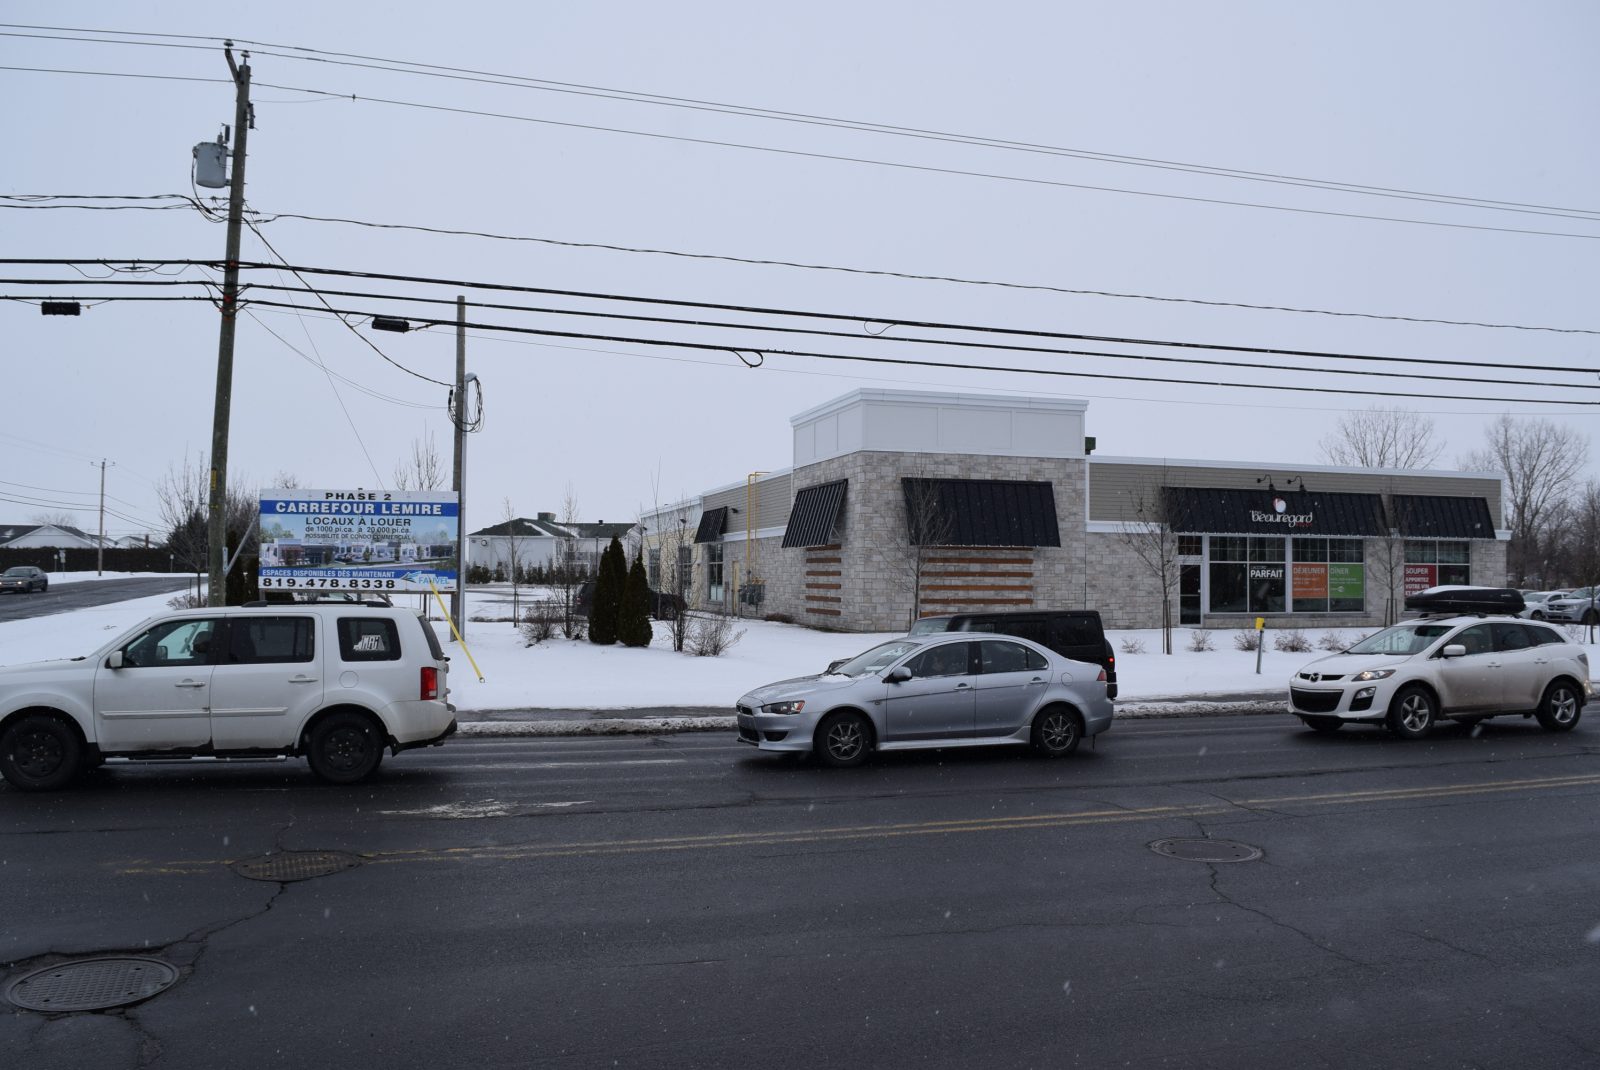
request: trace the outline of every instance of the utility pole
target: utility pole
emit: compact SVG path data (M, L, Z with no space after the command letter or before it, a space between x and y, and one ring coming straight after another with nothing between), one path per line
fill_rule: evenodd
M458 295L457 306L456 357L453 403L450 408L454 432L453 475L452 488L457 494L458 507L457 574L456 589L452 596L451 612L455 622L455 633L464 636L465 616L465 579L468 543L464 509L466 394L466 309L464 295Z
M103 576L103 556L105 537L105 525L104 521L105 511L105 472L108 465L114 463L103 459L99 463L89 462L100 468L99 531L97 546L97 576Z
M242 52L243 63L235 64L231 41L225 43L225 54L236 87L235 142L230 186L224 276L218 349L217 380L208 492L208 550L209 578L208 605L215 607L225 604L227 472L229 428L238 294L239 260L243 209L247 137L253 118L249 96L251 72L248 52Z

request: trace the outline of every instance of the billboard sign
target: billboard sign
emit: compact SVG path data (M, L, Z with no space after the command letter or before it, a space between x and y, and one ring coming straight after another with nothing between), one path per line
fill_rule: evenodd
M460 542L458 498L453 491L306 490L297 488L262 490L260 501L260 558L259 585L262 590L320 590L410 592L455 586Z

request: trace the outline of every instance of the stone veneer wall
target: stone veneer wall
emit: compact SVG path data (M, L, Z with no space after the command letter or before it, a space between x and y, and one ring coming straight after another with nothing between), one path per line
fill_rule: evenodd
M1053 484L1061 547L1028 548L1009 557L1031 556L1031 574L1033 604L1072 609L1085 605L1086 589L1081 563L1086 464L1076 459L860 451L797 468L793 476L794 491L838 479L849 481L840 524L835 531L838 552L801 548L778 549L771 555L762 547L768 611L791 614L798 623L856 631L899 631L908 627L913 603L901 477L1045 481ZM924 613L955 611L959 606L943 604L925 609ZM982 556L994 550L985 548L967 556ZM1026 585L1026 579L1005 584Z

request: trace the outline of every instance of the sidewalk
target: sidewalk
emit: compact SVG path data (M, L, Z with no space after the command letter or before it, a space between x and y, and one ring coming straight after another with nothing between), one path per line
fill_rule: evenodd
M735 731L737 720L727 707L660 707L627 709L526 708L458 711L459 733L468 737L537 737L646 734L653 735L683 732ZM1284 714L1287 696L1280 690L1186 697L1152 697L1115 703L1117 718L1178 718L1246 714Z

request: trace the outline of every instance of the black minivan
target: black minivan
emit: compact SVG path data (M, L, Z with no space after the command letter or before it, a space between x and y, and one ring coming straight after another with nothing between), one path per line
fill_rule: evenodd
M1107 697L1114 699L1118 693L1114 650L1105 636L1100 614L1094 610L1041 610L1036 611L966 613L925 617L916 622L909 634L919 635L953 631L987 632L1011 635L1033 641L1067 658L1099 665L1106 671Z

